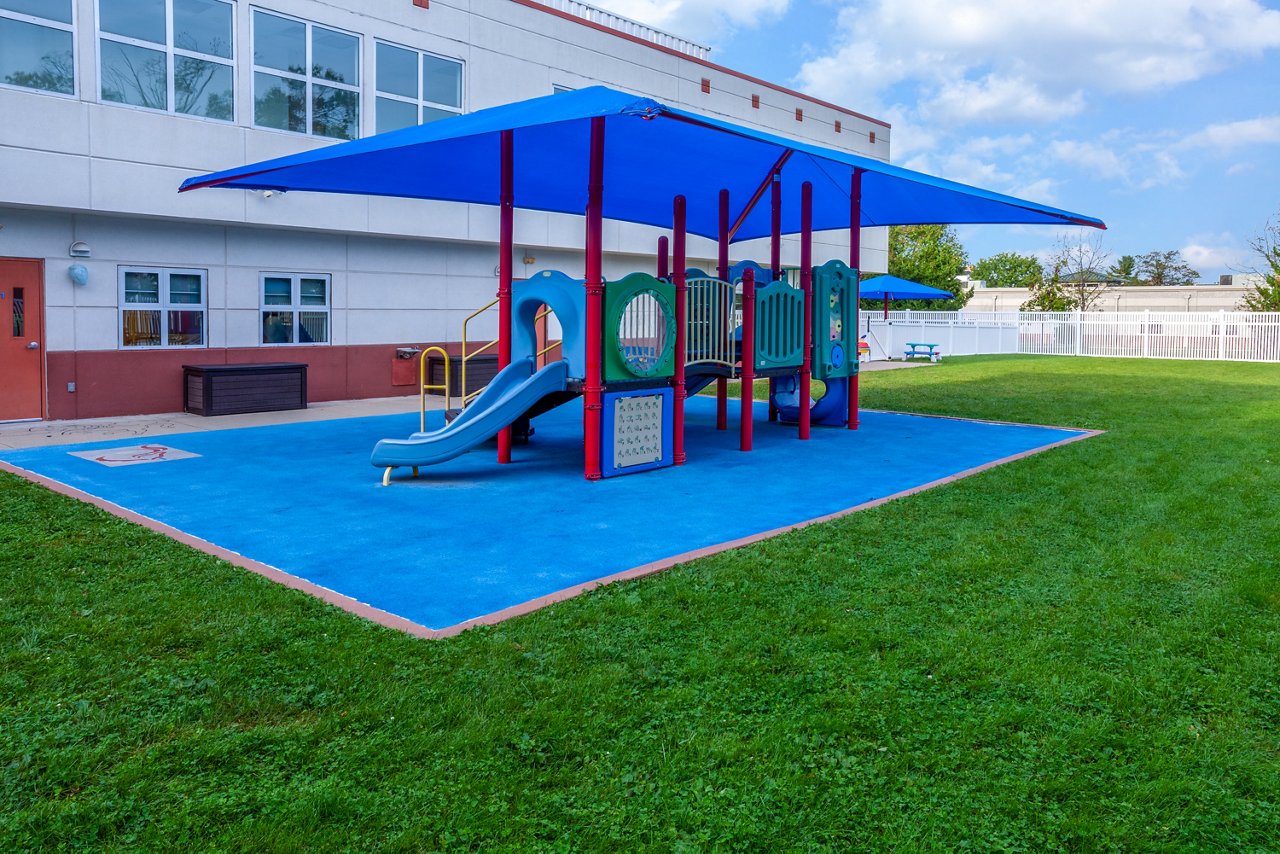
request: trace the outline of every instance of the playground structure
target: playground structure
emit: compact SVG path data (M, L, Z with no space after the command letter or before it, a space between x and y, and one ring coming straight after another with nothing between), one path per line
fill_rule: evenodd
M676 285L669 279L636 272L604 285L602 478L673 465L676 427L674 405L677 393L696 394L714 381L718 384L717 428L727 429L727 379L738 379L743 385L740 447L751 451L753 426L753 384L757 378L771 381L770 419L800 424L799 377L809 360L813 378L825 381L828 391L811 409L811 423L844 427L848 422L849 380L858 371L853 336L857 328L856 275L841 261L831 261L811 271L812 295L753 261L734 265L722 279L692 268L685 272L683 312L676 311ZM420 431L404 440L383 440L374 448L372 463L384 468L384 485L395 467L420 467L447 461L479 445L515 423L528 420L580 395L586 383L585 341L581 333L585 304L585 282L548 270L512 286L511 327L500 330L499 339L463 353L463 362L509 337L512 361L443 428L426 433L424 415ZM553 312L563 333L560 342L539 346L536 322ZM540 368L538 358L558 348L561 357ZM679 314L683 314L683 337L676 333ZM684 365L681 379L676 368L678 359Z
M583 399L583 464L587 480L685 462L684 407L689 390L709 373L718 383L718 427L727 427L724 383L733 375L743 383L740 447L751 450L753 385L758 369L774 385L771 406L780 417L794 416L800 440L809 439L812 421L858 427L858 380L855 330L862 227L930 222L1070 224L1106 228L1100 220L917 173L863 156L787 139L598 86L483 110L432 123L187 180L182 192L204 187L373 194L487 204L499 206L498 376L453 423L438 432L378 443L371 462L385 469L429 465L459 455L496 430L499 462L510 462L513 420L579 394ZM576 294L544 294L513 287L514 213L517 207L585 216L585 268L582 280L545 275ZM659 243L658 275L632 274L611 285L604 280L602 227L605 217L671 230ZM742 341L731 311L736 296L729 261L732 240L770 239L769 275L757 292L756 266L742 268ZM553 307L566 336L563 359L538 370L533 320L544 303ZM850 255L843 269L812 264L814 230L848 230ZM688 233L717 240L717 278L686 276ZM780 241L783 234L799 234L799 284L789 292L780 287ZM834 391L812 408L810 380L825 376ZM814 298L815 275L825 294L826 304ZM691 324L687 313L705 309L709 314Z

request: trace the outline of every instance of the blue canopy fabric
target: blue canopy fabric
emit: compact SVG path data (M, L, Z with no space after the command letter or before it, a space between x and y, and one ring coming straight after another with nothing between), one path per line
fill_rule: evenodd
M781 159L784 194L782 232L792 234L800 231L799 190L805 180L813 184L814 230L848 229L850 222L850 186L853 169L863 169L861 226L937 223L988 223L1076 225L1106 228L1101 220L937 178L864 157L793 140L666 106L653 100L600 86L495 107L427 124L188 179L179 191L208 187L378 195L499 205L499 132L513 130L515 206L520 208L582 215L586 207L590 118L605 118L604 217L667 228L672 224L672 199L680 193L687 198L687 227L691 233L714 239L718 231L718 194L722 188L730 190L731 222L736 220ZM766 237L772 232L767 194L735 231L735 241Z
M859 293L861 299L888 299L892 300L909 299L952 299L954 294L940 289L890 275L883 275L862 281Z

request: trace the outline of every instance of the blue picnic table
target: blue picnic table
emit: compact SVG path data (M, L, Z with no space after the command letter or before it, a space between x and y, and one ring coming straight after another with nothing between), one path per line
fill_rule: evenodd
M932 362L938 362L943 354L937 349L939 345L932 343L910 342L905 342L904 356L904 360L909 360L918 356L927 358Z

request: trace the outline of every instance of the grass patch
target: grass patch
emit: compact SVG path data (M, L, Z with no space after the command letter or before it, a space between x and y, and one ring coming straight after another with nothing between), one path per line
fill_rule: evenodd
M682 848L1275 849L1280 820L1280 366L1026 357L971 357L920 370L866 373L863 404L875 408L1097 428L1107 434L869 511L581 597L509 623L440 642L416 642L9 475L0 477L0 848L79 847L268 850L490 848Z

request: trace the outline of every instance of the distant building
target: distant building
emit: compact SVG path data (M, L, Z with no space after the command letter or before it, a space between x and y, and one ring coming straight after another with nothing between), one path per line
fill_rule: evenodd
M345 0L0 0L0 323L19 344L0 350L0 372L11 394L0 395L0 419L86 417L179 410L183 363L306 362L312 400L390 395L411 390L393 385L392 364L396 347L458 340L460 321L495 294L497 208L387 198L220 190L177 195L186 177L566 89L602 84L790 137L889 161L891 129L885 122L713 64L705 47L572 0ZM582 219L521 210L516 217L516 276L554 267L581 274ZM652 266L657 229L611 222L605 230L606 276ZM886 234L875 228L863 234L863 259L867 270L886 270ZM814 257L843 257L845 234L819 234ZM715 254L709 242L690 241L695 260ZM785 261L797 263L793 242L786 242ZM765 254L747 244L737 254Z
M1169 312L1178 311L1235 311L1247 288L1238 286L1196 285L1160 287L1140 286L1119 286L1109 287L1099 295L1091 310L1108 312L1151 311ZM978 288L964 308L969 311L1016 311L1032 294L1027 288Z

